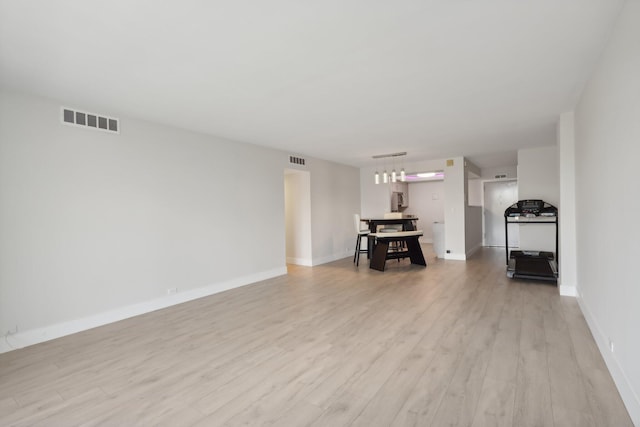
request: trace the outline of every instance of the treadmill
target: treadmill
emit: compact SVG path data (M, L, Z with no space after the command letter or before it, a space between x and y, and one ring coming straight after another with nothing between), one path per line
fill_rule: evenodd
M504 214L505 220L505 238L507 277L515 279L528 279L557 282L558 274L557 254L558 250L558 209L554 206L541 200L521 200L506 209ZM509 224L551 224L555 226L555 253L546 251L528 250L515 250L509 251L508 242L508 236Z

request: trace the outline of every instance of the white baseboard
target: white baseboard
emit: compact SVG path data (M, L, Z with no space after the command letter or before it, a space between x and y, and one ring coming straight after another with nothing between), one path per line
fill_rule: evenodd
M292 264L306 266L315 266L331 262L350 257L353 257L353 252L345 254L333 254L328 256L322 257L315 259L299 258L287 257L285 262Z
M577 289L575 286L563 285L559 285L559 294L563 296L577 297L578 295Z
M564 296L578 297L577 285L574 280L565 280L561 274L558 280L559 295Z
M0 337L0 353L10 351L97 327L185 302L254 283L260 281L287 274L286 266L246 276L239 277L226 281L187 291L178 293L136 304L119 308L87 317L20 332L4 337Z
M305 266L311 266L314 264L313 263L312 259L305 258L287 257L286 260L287 263L290 264Z
M465 261L466 259L466 255L463 253L445 253L444 255L444 259L447 260L456 260Z
M614 354L610 351L609 346L608 337L603 333L591 311L585 301L578 295L578 302L602 356L613 379L634 425L640 426L640 400L633 388L628 378Z
M340 253L336 254L333 254L328 256L317 258L312 260L312 266L315 266L331 262L350 257L353 257L353 253L349 254Z

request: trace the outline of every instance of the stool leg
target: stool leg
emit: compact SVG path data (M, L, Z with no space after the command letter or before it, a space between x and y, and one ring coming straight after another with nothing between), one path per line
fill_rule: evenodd
M356 261L358 254L360 242L360 235L358 235L356 239L356 243L354 257L353 262L356 263Z
M360 254L361 240L362 236L360 235L358 235L358 239L356 253L356 265L358 268L359 264L359 258Z

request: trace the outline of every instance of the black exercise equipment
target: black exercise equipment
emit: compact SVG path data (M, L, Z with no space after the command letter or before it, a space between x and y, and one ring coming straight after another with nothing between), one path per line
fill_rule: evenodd
M554 206L541 200L520 200L505 210L505 241L507 272L508 278L521 278L557 282L558 272L557 256L558 252L558 209ZM555 255L553 252L530 250L514 250L509 253L508 240L508 224L555 224Z

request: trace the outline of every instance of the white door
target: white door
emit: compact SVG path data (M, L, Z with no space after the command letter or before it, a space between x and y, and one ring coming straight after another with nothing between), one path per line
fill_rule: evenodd
M505 247L505 228L504 213L507 208L518 201L518 190L517 181L500 181L496 182L484 182L484 216L485 246ZM509 225L509 247L519 247L519 231L517 226Z

